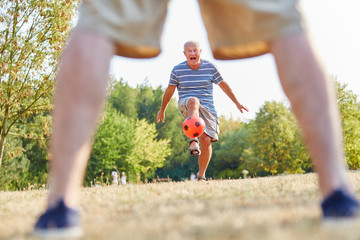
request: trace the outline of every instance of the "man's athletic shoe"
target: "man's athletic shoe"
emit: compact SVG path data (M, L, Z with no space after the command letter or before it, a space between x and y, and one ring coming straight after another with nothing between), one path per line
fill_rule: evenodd
M83 231L80 225L79 216L79 212L66 206L63 200L60 200L55 207L47 209L45 213L40 216L35 226L34 235L43 238L75 238L83 236Z
M358 201L353 197L344 191L340 190L336 190L322 202L321 206L324 220L336 219L345 218L349 218L353 217L360 216L360 205Z

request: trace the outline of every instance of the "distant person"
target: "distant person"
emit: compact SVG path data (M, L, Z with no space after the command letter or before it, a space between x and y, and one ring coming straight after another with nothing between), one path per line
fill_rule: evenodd
M191 182L196 181L196 175L192 172L190 176L190 181L193 181Z
M115 0L102 1L96 0L82 1L79 20L63 53L56 81L55 107L53 113L53 130L50 146L51 157L50 162L50 186L47 209L36 222L34 234L43 237L78 237L83 234L78 211L80 203L80 190L91 149L92 138L106 98L110 61L113 55L137 58L156 57L160 52L160 40L167 12L168 0L141 0L137 1ZM281 83L301 128L318 176L320 191L324 199L321 205L324 219L343 218L358 216L360 207L349 184L344 161L343 139L334 88L329 80L313 50L303 26L296 0L198 0L199 4L213 54L216 59L236 59L252 57L267 53L272 53L276 62ZM246 87L246 79L240 80Z
M114 170L111 174L112 178L113 178L112 183L114 185L118 185L118 173L115 171Z
M198 138L189 138L189 153L193 156L199 156L198 161L199 165L198 180L206 180L205 174L212 155L212 142L218 141L219 127L219 123L217 113L214 106L213 93L213 84L218 85L233 102L241 113L248 110L244 105L240 104L227 82L223 80L222 76L214 65L210 62L201 58L202 49L197 41L189 41L184 44L184 53L186 61L180 63L173 68L170 77L169 84L163 96L161 107L157 115L157 122L164 122L166 109L176 89L178 90L179 99L178 104L180 112L184 118L195 116L199 116L205 121L205 128L204 133Z
M122 185L125 185L127 181L127 178L125 172L122 172L120 180Z

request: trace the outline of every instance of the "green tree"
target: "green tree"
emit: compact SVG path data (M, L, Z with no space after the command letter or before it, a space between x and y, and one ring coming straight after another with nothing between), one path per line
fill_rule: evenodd
M21 148L21 140L10 135L9 140L6 144L6 148L10 150L4 155L3 167L0 170L0 190L17 190L22 188L27 185L27 179L28 175L27 171L29 164L28 160L24 154L24 149Z
M156 140L157 133L156 132L155 124L148 124L145 119L137 121L135 135L133 140L134 144L134 148L132 149L132 153L126 161L133 166L133 170L141 175L142 179L148 179L154 177L156 170L164 165L165 159L170 155L171 151L169 144L169 140Z
M135 103L138 92L137 90L131 87L122 79L118 81L114 80L112 86L110 90L110 95L108 101L111 106L121 113L131 118L136 119L138 116Z
M341 84L338 82L336 82L336 78L334 78L337 92L337 96L339 108L341 113L341 119L343 128L344 136L344 140L346 159L347 164L351 170L358 169L360 166L360 108L360 104L357 99L357 95L350 90L346 90L347 86L346 84Z
M150 123L155 123L156 121L156 115L160 108L162 98L162 94L163 92L160 86L157 89L153 89L149 84L147 80L145 80L142 84L137 87L138 95L137 93L136 102L136 108L138 115L138 119L145 119Z
M228 118L224 116L219 116L219 126L221 135L222 135L230 131L237 130L243 127L244 123L239 119L235 119L231 116Z
M0 6L0 101L0 167L3 160L5 141L9 133L13 133L14 136L26 136L28 133L22 131L23 128L15 128L16 125L26 124L25 118L38 113L50 110L53 91L53 81L58 57L67 37L70 28L72 24L72 18L75 12L77 1L64 0L52 0L48 1L36 0L13 0L11 1L1 1Z
M221 141L214 144L214 152L209 169L209 174L217 178L238 178L242 176L243 164L243 158L242 160L243 153L248 147L248 130L245 128L240 128L240 127L227 132L221 136ZM213 168L216 171L212 171Z
M190 169L195 169L196 165L194 161L190 161L189 155L187 150L188 146L187 140L185 136L182 132L182 123L184 119L180 114L177 105L176 99L174 97L169 104L166 113L166 118L165 123L156 123L156 124L157 140L166 139L170 139L171 154L166 159L163 167L157 169L155 174L161 177L167 177L169 174L173 179L180 180L189 174ZM145 119L150 125L156 122L156 115L159 110L164 92L161 87L151 88L146 80L140 85L135 88L130 87L126 82L121 79L118 81L113 81L110 87L109 104L120 112L129 117L135 119Z
M103 120L99 127L95 137L93 147L88 166L85 180L87 184L95 178L101 176L110 177L111 171L115 170L114 167L121 171L128 173L129 180L136 181L138 173L143 180L154 177L154 173L157 168L162 167L167 156L169 156L171 151L167 140L156 140L157 134L154 124L149 124L144 120L136 120L119 113L113 108L107 107Z
M239 119L235 119L231 116L228 118L224 116L219 116L219 126L220 130L219 141L212 144L213 152L211 160L207 170L207 175L216 178L238 178L239 174L238 167L240 166L241 162L240 158L245 147L242 143L247 142L247 137L243 135L243 127L246 125Z
M266 102L257 114L252 126L249 139L250 141L250 148L245 151L247 169L250 166L254 166L254 161L262 169L266 172L274 175L286 172L291 173L303 173L311 169L310 159L306 151L294 117L292 113L284 104L273 101L274 102ZM252 160L252 164L248 162Z
M134 144L132 140L135 135L135 120L118 113L114 108L108 107L107 108L104 114L104 119L99 126L95 136L92 151L87 168L85 179L85 183L87 184L95 178L99 176L103 173L110 178L111 171L116 167L121 171L125 171L128 169L132 168L126 160L131 154Z

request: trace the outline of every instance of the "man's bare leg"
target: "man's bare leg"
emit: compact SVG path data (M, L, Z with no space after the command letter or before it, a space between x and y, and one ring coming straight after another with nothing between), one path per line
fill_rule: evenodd
M212 155L212 145L211 138L205 133L199 137L201 148L201 153L198 160L199 164L199 172L198 177L203 177L205 178L206 171Z
M199 116L199 111L200 103L198 99L196 98L190 98L187 104L186 114L186 118L193 116ZM196 148L198 145L198 143L194 141L192 142L191 142L189 147L192 148Z
M281 38L270 43L271 50L275 58L280 79L284 90L291 103L294 112L299 123L312 158L319 180L320 190L323 196L327 196L335 190L341 188L345 190L350 191L346 173L346 168L344 162L344 155L342 142L343 136L342 136L339 113L337 106L334 88L321 66L311 47L308 39L305 33Z
M205 134L201 135L199 139L201 148L201 154L200 154L198 159L199 165L199 172L198 177L205 177L205 173L211 158L212 154L211 138L207 135L204 133ZM199 116L199 111L200 103L198 99L196 98L190 98L187 105L186 117L195 116ZM190 145L191 149L196 147L198 143L193 141Z
M114 47L111 42L102 37L85 32L75 30L69 43L63 54L57 80L55 106L53 114L54 124L50 150L51 154L50 167L50 191L48 204L51 208L61 197L69 207L77 207L79 204L79 194L91 148L92 136L97 124L98 117L102 109L106 96L106 89L108 77L109 64L114 52Z

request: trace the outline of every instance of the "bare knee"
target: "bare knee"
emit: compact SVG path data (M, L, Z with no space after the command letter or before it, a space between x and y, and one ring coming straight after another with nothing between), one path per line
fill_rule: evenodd
M200 141L200 143L203 149L204 148L211 146L212 142L211 137L204 133L204 134L201 135L199 139Z
M195 97L190 97L192 98L189 98L187 105L188 108L191 109L198 109L200 105L200 103L199 99Z

